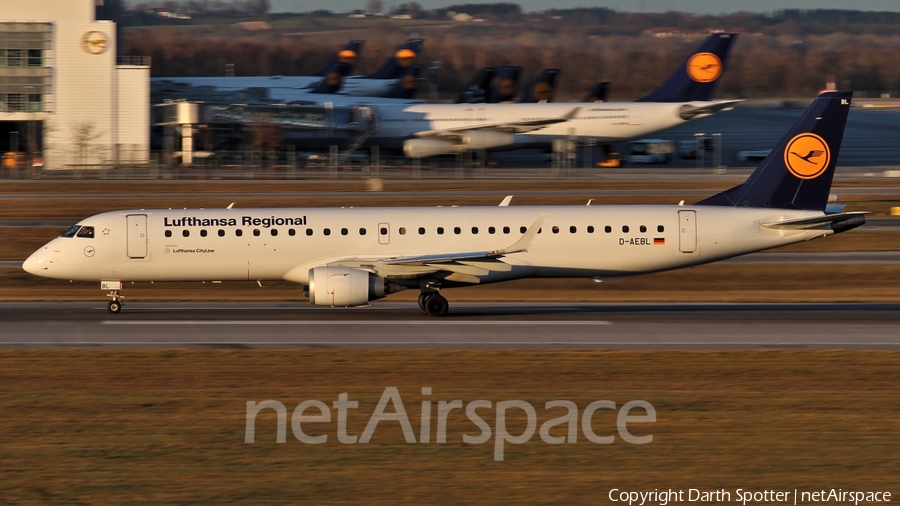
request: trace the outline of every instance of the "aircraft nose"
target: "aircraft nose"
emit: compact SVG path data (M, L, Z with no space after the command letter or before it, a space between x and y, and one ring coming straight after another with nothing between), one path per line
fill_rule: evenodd
M40 276L47 271L49 262L47 261L45 251L48 248L44 247L27 257L22 266L25 271L31 274Z

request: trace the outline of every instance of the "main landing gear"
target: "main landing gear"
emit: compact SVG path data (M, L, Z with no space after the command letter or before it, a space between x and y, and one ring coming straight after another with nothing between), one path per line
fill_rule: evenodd
M422 292L418 298L419 307L430 316L443 316L448 312L449 304L445 298L437 292Z

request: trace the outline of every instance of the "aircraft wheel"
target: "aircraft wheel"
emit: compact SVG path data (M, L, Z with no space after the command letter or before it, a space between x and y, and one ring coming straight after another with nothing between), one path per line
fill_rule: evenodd
M426 309L426 301L435 293L431 292L422 292L418 297L418 304L420 308L423 312L427 312Z
M449 304L445 298L439 294L435 294L427 298L424 304L427 315L436 317L443 316L448 312Z
M120 312L122 307L122 306L121 302L117 301L110 301L108 304L108 311L111 313L116 314Z

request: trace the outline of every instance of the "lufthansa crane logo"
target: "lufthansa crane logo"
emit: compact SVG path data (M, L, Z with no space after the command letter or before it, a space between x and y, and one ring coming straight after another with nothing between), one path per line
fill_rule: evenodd
M394 56L398 64L403 67L407 67L413 64L416 58L416 53L409 49L401 49L396 52Z
M83 50L90 54L97 55L104 53L108 48L108 37L104 33L97 31L89 31L82 38L81 44Z
M804 180L815 179L824 173L830 162L830 148L823 138L813 133L803 133L795 136L788 142L784 152L784 161L789 171L798 178Z
M338 59L341 63L350 64L350 65L355 64L357 57L357 53L351 50L341 50L338 54Z
M712 82L719 78L722 72L722 63L718 56L712 53L705 52L695 54L688 60L687 67L688 74L691 79L697 82L706 83Z
M546 101L550 100L552 88L549 84L544 82L541 82L536 84L533 88L533 94L536 100L541 101Z

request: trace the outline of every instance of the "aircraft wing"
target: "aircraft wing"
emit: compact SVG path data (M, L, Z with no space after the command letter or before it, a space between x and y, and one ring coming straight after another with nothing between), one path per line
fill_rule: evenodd
M464 126L444 129L417 132L413 135L417 137L444 137L475 130L491 130L509 133L524 133L540 129L550 125L566 122L574 118L580 110L580 107L574 107L572 110L561 116L554 118L550 118L522 121L491 123L485 124Z
M773 229L794 230L801 230L814 229L823 226L828 226L846 222L851 222L844 225L853 225L849 228L854 228L865 223L865 216L868 212L848 212L842 213L827 214L813 217L787 220L775 222L763 223L760 226Z
M736 99L731 100L722 100L712 101L699 105L695 105L685 104L679 111L679 115L682 119L687 120L709 116L719 112L732 109L735 104L743 102L745 100Z
M513 266L499 260L506 255L527 251L545 220L547 213L543 213L536 220L516 242L504 248L493 250L462 252L443 254L402 256L383 258L343 258L329 263L328 265L361 268L371 270L388 279L400 277L415 278L427 275L442 275L447 279L470 283L480 283L479 276L486 275L493 271L506 272L511 270Z

